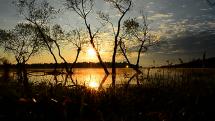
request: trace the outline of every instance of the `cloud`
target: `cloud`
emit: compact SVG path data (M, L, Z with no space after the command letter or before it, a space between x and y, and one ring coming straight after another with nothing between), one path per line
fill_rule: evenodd
M149 17L148 16L148 20L152 20L153 21L163 19L169 18L173 17L173 14L171 13L165 14L161 13L157 13L153 15Z
M166 51L171 54L183 54L192 55L197 54L201 55L203 51L206 51L210 53L214 53L215 51L212 49L210 48L215 48L214 37L215 39L215 31L202 31L204 32L194 33L188 32L184 33L184 35L180 37L176 38L172 38L172 40L168 42L169 47L168 47L161 51Z
M208 11L210 9L203 8L199 10L203 11Z
M211 48L215 48L215 33L214 26L215 28L215 23L213 19L211 20L205 19L207 20L203 20L199 17L195 17L191 19L184 18L186 19L181 19L176 21L172 20L171 22L166 22L160 23L158 29L154 31L158 33L157 34L161 35L161 42L158 48L151 48L150 52L155 54L159 54L163 55L163 57L166 55L171 56L177 58L177 57L192 58L196 58L201 57L202 53L205 51L207 52L209 56L214 56L215 50Z

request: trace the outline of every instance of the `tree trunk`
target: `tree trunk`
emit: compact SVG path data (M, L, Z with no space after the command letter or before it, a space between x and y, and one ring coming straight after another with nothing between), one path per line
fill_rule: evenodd
M52 50L52 49L49 44L46 37L42 31L40 27L37 23L32 21L33 20L27 19L28 21L35 25L36 25L37 29L41 36L46 45L47 46L50 53L52 55L55 62L54 72L58 71L57 70L57 65L58 63L56 58Z
M131 2L130 1L128 8L123 12L122 13L122 14L118 21L117 26L117 31L115 35L114 42L114 50L112 58L112 85L115 90L116 73L116 55L119 39L118 41L119 37L121 28L121 22L126 13L128 12L131 6Z
M129 60L125 52L124 51L122 46L120 45L119 45L124 57L126 60L129 66L130 67L138 73L140 73L138 74L143 73L138 69L140 68L136 68L138 67L132 65Z
M96 53L98 59L101 65L104 70L106 75L109 75L109 72L101 57L99 52L96 48L95 44L94 43L94 36L92 34L91 30L90 25L87 24L87 22L86 18L84 18L85 22L85 24L87 28L90 38L90 42L92 46Z
M139 68L139 62L141 53L144 43L143 41L140 48L139 48L137 61L136 64L136 68Z
M79 55L81 51L81 50L80 46L77 50L76 58L75 59L71 66L70 70L72 70L73 67L74 69L74 67L77 62Z
M32 91L29 84L28 75L26 67L26 65L24 62L22 65L23 81L24 89L24 93L29 97L33 96L32 95Z
M66 71L68 74L72 71L69 70L68 64L64 57L62 56L59 44L55 41L57 40L51 40L54 41L55 45L57 46L58 52L59 57L64 61Z
M113 88L115 88L116 76L116 59L117 45L117 41L118 43L117 38L115 38L114 51L113 50L112 61L112 84Z
M93 41L91 41L91 44L94 49L96 52L97 58L98 58L101 65L104 70L106 75L109 75L109 72L101 57L97 49L96 49L95 45Z

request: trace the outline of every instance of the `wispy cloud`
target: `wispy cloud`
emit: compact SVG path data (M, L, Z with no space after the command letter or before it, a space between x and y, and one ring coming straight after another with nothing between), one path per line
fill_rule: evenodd
M171 13L166 14L162 13L157 13L153 15L149 17L148 16L148 20L154 20L152 21L163 19L170 18L174 15Z

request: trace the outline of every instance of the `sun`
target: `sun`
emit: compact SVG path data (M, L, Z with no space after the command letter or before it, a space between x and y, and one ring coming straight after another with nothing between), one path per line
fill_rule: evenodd
M96 55L96 53L94 49L93 48L89 48L87 51L87 54L91 57L95 57Z

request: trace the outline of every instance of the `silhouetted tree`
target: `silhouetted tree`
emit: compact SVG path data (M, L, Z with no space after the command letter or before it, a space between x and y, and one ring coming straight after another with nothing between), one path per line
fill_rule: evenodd
M78 59L83 46L83 45L88 43L87 39L88 37L87 38L87 33L80 29L76 29L74 30L73 30L67 33L66 36L66 41L67 39L68 43L72 43L75 47L77 50L76 56L74 61L73 62L71 66L71 70L77 62Z
M35 27L30 24L22 23L19 24L18 23L14 29L9 31L5 31L3 38L1 38L3 44L0 44L4 47L5 51L13 54L17 63L17 70L18 82L24 85L24 93L28 95L29 97L31 94L31 90L29 87L27 71L25 65L28 60L34 55L39 52L39 48L40 50L43 46L43 45L35 32Z
M103 0L106 2L110 3L116 10L116 11L120 13L120 15L117 21L116 27L116 31L114 28L114 24L111 21L108 14L102 13L104 12L99 12L99 14L100 18L108 23L112 26L114 37L114 45L112 59L112 86L115 86L116 76L116 56L119 40L120 42L120 33L122 28L121 23L122 25L122 21L126 14L130 9L132 4L132 0Z
M71 73L71 71L69 68L68 63L62 54L62 49L60 46L60 42L64 40L65 38L65 34L63 30L60 25L56 24L52 26L50 24L51 19L55 18L55 15L60 11L58 10L57 10L48 3L49 2L45 0L41 2L42 1L34 0L17 0L19 1L15 2L19 10L21 15L23 15L26 20L32 24L35 25L39 34L38 34L45 44L51 55L52 55L55 62L55 68L54 72L56 72L57 66L58 61L54 52L53 53L54 47L56 47L58 54L58 55L62 60L64 62L66 71L67 73Z
M98 49L96 46L95 42L95 38L97 35L99 31L99 29L97 29L94 33L88 21L88 17L91 12L92 12L94 5L94 0L66 0L67 2L66 1L67 5L66 3L67 8L72 10L80 16L83 20L88 32L89 36L89 40L91 45L95 51L98 59L106 74L107 75L109 75L109 73L106 66L105 65L102 59Z
M71 70L69 68L68 63L64 57L63 58L62 54L59 42L59 41L63 40L62 41L65 39L65 35L61 27L61 26L56 24L56 26L55 24L52 28L52 32L51 30L52 34L53 35L48 37L55 43L55 44L57 48L59 57L62 59L65 65L66 72L69 74L71 73Z
M37 33L35 33L35 27L30 24L22 23L18 24L17 24L15 28L13 30L5 31L4 30L4 34L1 38L2 42L1 46L2 45L6 52L9 52L13 54L17 62L17 64L24 64L29 60L31 56L35 55L43 46L43 45L40 40L37 36ZM2 29L1 31L3 31Z
M38 37L40 37L43 42L46 46L48 50L52 56L55 62L55 69L56 71L58 61L53 51L53 43L54 43L53 39L50 38L47 33L50 31L48 25L50 21L58 11L55 10L47 1L43 1L29 0L16 0L18 1L14 1L15 6L17 6L19 13L23 16L26 21L34 25L35 26L38 33Z
M130 66L133 67L138 73L142 73L141 72L139 69L140 65L139 64L141 56L143 53L147 52L148 48L157 44L158 42L158 38L150 33L149 28L147 22L147 17L143 15L141 20L143 20L139 22L134 18L125 20L123 24L123 33L120 39L119 45L122 53L123 53L123 55L127 61L129 65L132 65L128 58L128 57L127 53L129 52L129 48L130 48L134 49L137 53L136 63L135 66ZM133 43L133 46L131 46L131 43Z

